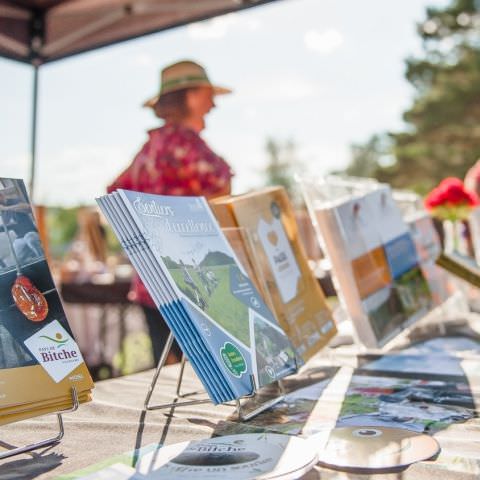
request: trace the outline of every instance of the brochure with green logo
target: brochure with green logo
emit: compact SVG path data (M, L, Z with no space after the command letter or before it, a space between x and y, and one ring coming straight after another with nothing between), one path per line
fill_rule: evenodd
M99 204L114 228L131 260L185 353L216 404L251 394L254 390L296 371L296 354L289 340L255 287L224 236L205 199L198 197L171 197L120 190L99 199Z

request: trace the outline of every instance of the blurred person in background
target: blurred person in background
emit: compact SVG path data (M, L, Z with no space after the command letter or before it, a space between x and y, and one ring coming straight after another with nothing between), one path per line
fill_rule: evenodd
M205 115L215 106L214 99L216 95L231 93L229 89L217 86L211 83L203 67L192 61L180 61L164 68L161 73L160 90L158 94L145 102L144 106L151 108L157 117L163 120L163 125L148 132L148 139L130 165L106 189L111 192L119 188L153 194L215 197L230 194L232 173L228 164L220 157L214 153L200 136L200 132L205 128ZM144 312L152 342L154 360L157 365L169 334L169 329L139 277L135 275L129 295L129 299L140 304ZM179 360L182 354L175 342L166 363L172 363Z

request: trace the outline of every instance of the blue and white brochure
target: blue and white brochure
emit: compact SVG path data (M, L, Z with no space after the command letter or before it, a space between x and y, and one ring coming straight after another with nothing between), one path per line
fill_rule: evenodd
M170 306L175 302L170 289L148 246L135 227L127 209L122 205L117 193L97 199L98 203L111 223L122 245L149 291L158 308L164 317L177 338L181 340L182 348L198 376L204 384L214 403L221 403L226 398L231 398L233 394L229 388L224 388L226 383L220 376L220 372L209 351L202 343L198 341L198 336L188 328L189 322L184 313Z
M138 246L142 243L147 246L143 262L136 262L140 269L148 269L148 275L139 274L149 280L146 284L176 336L181 346L194 353L191 363L202 362L198 372L201 380L208 383L208 370L218 379L216 403L244 396L261 387L296 371L295 352L288 338L252 283L223 234L206 201L200 197L173 197L118 190L116 196L128 211L127 215L135 224L130 231L137 229Z

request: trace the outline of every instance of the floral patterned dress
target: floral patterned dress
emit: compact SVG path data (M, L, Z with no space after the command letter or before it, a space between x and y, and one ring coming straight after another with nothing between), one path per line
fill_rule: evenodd
M119 175L107 189L110 193L118 188L156 194L169 195L184 195L213 197L228 193L231 179L233 174L227 163L220 157L214 153L195 131L180 125L165 125L165 126L149 131L149 138L128 168ZM151 307L156 306L139 277L135 275L129 296L130 300Z

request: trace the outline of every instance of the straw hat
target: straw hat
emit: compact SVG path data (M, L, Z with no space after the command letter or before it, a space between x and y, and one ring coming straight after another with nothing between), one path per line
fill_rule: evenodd
M167 93L188 88L207 86L212 87L214 95L231 93L230 89L214 85L210 81L204 68L200 65L192 61L185 60L170 65L161 70L160 93L144 102L143 106L148 107L153 107L161 96Z

